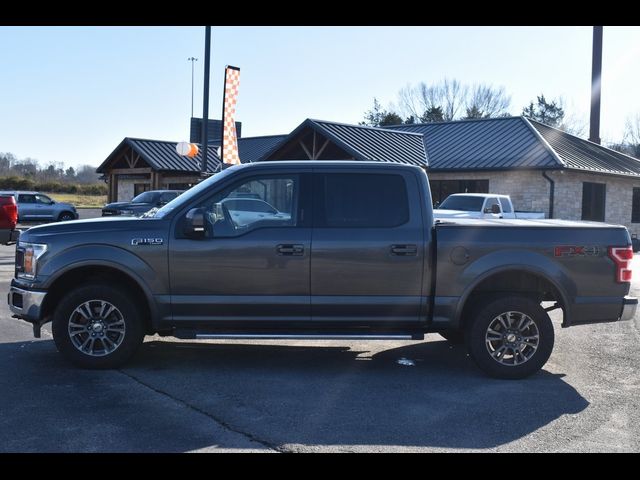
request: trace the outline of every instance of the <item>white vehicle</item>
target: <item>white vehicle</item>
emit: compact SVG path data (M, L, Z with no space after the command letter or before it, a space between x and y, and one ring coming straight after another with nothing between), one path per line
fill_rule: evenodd
M500 195L488 193L467 193L463 194L455 194L449 195L434 211L434 218L455 218L516 219L541 219L545 218L545 212L515 212L509 195Z
M231 197L225 199L221 202L226 206L236 226L243 227L261 220L283 220L287 221L291 219L290 215L286 213L280 212L271 205L263 200L253 198Z

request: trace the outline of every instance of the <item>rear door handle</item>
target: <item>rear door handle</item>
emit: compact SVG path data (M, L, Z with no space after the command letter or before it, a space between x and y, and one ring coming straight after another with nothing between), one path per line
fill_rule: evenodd
M404 244L406 245L391 245L391 255L400 256L417 256L417 245L410 245Z
M277 255L298 256L302 256L304 253L304 246L300 244L280 244L276 246Z

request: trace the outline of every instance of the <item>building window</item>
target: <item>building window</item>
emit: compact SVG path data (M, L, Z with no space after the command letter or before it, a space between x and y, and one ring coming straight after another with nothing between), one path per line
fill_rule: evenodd
M633 188L632 205L632 223L640 223L640 188Z
M136 196L144 192L151 190L150 184L144 183L138 183L134 184L134 196Z
M606 184L600 183L583 182L582 211L582 220L599 221L604 223L605 215L605 200Z
M489 179L484 180L430 180L430 185L433 203L435 205L440 203L450 195L456 193L489 193Z

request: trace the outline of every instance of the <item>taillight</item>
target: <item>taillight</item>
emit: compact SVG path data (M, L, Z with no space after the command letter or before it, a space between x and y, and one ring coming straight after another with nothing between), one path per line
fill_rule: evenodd
M631 282L632 275L631 262L633 258L633 250L631 246L626 247L609 247L608 250L609 257L613 260L616 266L616 281L619 283Z
M6 203L2 205L3 209L8 218L10 223L15 227L17 220L18 217L17 206L15 203Z

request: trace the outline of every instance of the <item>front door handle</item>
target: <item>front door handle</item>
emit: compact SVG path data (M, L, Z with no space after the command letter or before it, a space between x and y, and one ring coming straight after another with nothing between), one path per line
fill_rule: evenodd
M391 255L400 256L417 256L417 245L407 244L401 245L391 245Z
M280 244L276 246L277 255L298 256L302 256L304 253L304 246L300 244Z

